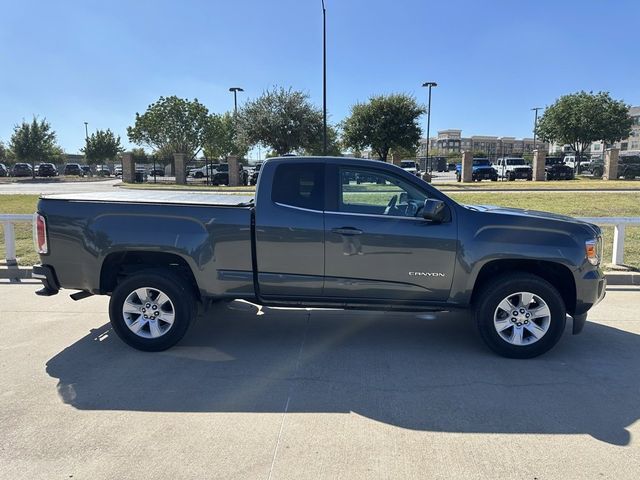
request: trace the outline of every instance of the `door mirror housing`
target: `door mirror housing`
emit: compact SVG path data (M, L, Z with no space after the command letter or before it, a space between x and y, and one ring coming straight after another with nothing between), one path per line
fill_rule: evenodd
M438 199L429 198L425 200L425 201L422 213L423 218L432 222L436 223L440 223L444 221L446 217L446 206L443 201Z

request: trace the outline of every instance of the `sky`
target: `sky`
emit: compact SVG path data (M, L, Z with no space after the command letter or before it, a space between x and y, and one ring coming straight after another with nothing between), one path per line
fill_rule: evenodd
M239 86L246 90L238 96L239 105L276 85L308 92L313 103L322 106L322 0L144 1L0 0L0 141L8 142L15 124L33 117L46 118L57 133L58 143L69 153L77 153L84 143L84 121L90 130L112 128L129 148L125 127L133 124L136 115L161 96L173 95L201 101L212 111L222 112L233 109L233 97L228 87ZM639 0L543 0L529 1L327 0L327 102L330 122L341 122L355 102L365 102L371 95L407 92L426 105L427 91L420 86L428 80L439 83L432 93L431 135L440 129L462 129L464 135L532 136L533 107L546 107L561 95L578 91L609 91L613 97L640 106L640 54L638 36L640 5Z

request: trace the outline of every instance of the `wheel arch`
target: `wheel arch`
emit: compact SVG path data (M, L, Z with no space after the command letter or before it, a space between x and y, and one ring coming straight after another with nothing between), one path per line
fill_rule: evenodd
M103 261L100 274L100 294L107 294L112 293L119 281L123 278L145 270L155 270L162 269L171 271L187 281L191 287L198 300L201 300L201 294L196 280L192 270L187 261L182 257L176 254L172 253L148 251L121 251L110 253Z
M556 288L564 301L567 313L572 314L575 312L577 295L575 281L573 274L569 268L559 263L547 261L532 260L501 259L491 261L482 266L475 280L470 302L473 303L482 287L492 278L501 274L522 272L536 275L544 279Z

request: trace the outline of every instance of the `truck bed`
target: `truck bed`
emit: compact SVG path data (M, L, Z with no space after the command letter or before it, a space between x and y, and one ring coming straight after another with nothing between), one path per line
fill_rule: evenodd
M66 194L61 194L43 195L42 199L53 200L95 202L133 203L148 204L183 204L217 206L234 207L232 206L243 207L249 206L254 195L226 194L202 192L184 192L170 191L130 190L124 191Z

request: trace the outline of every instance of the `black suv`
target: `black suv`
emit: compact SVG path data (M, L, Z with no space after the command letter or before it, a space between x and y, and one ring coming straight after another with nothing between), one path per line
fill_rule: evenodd
M640 176L640 155L620 155L618 161L618 178L623 178L629 180L635 179L638 176ZM601 158L590 162L589 169L594 177L602 177L604 170L604 164Z
M58 172L56 166L51 163L41 163L37 168L37 176L42 177L53 177L58 175Z
M256 185L260 170L264 162L260 162L256 164L249 180L249 184L252 185Z
M213 175L212 180L212 185L228 185L229 181L229 163L224 163L217 166L217 172ZM238 164L239 176L239 185L248 185L248 173L241 164Z
M27 177L32 176L33 171L31 165L24 163L16 163L12 169L11 176L16 177Z
M564 160L560 157L547 157L545 160L545 174L546 180L569 180L574 179L574 172L572 168L564 163Z
M75 163L69 163L65 165L63 173L64 175L77 176L84 176L84 172L79 164Z

